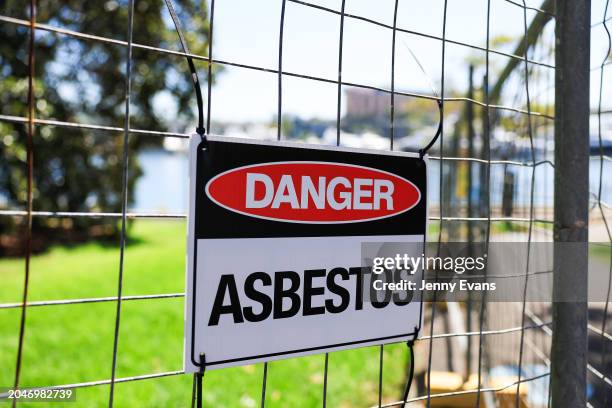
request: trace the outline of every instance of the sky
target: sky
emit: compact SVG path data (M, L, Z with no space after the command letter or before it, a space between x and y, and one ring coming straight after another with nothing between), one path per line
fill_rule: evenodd
M282 0L216 0L215 8L213 55L216 59L277 69L280 17ZM285 16L283 50L283 71L337 80L340 16L287 1ZM270 121L277 115L277 74L227 66L213 89L212 104L212 120L222 122ZM392 30L349 18L345 18L342 80L390 89ZM430 83L440 93L442 47L439 40L398 32L396 39L395 87L400 90L432 94ZM305 118L335 119L337 106L337 85L283 75L283 114L295 114ZM487 0L448 0L446 35L448 39L485 47ZM398 7L397 27L442 37L443 7L445 0L414 1L401 0ZM491 0L491 38L508 37L512 42L495 46L501 51L512 52L523 31L523 9L505 0ZM445 92L466 92L468 59L484 60L484 52L453 44L446 44ZM362 16L392 25L394 0L346 0L346 13ZM532 98L540 97L543 102L552 100L552 69L538 68L540 79L533 82ZM605 53L607 42L602 25L592 29L593 45L590 65L599 65ZM490 54L492 70L491 83L495 82L495 68L505 66L508 57ZM595 0L592 6L593 22L602 21L604 0ZM340 0L310 0L314 3L336 10L340 9ZM592 103L596 102L600 74L594 70L592 77ZM532 58L554 65L550 56L544 54L542 45ZM554 39L553 26L549 25L541 43L551 44ZM411 55L410 49L421 63L426 73L421 72ZM540 1L527 0L529 6L540 7ZM477 70L475 82L480 83L483 73ZM536 13L528 9L527 17L529 22ZM611 88L605 80L608 101ZM517 82L513 87L520 91L522 85ZM522 95L515 102L520 103Z

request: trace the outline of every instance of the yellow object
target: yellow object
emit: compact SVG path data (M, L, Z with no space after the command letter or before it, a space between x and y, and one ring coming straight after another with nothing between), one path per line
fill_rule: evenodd
M505 388L495 393L498 403L499 408L508 408L516 406L516 399L517 385L513 385L513 386ZM494 388L501 388L514 383L519 379L513 376L504 376L502 377L495 377L490 379L491 387ZM521 382L519 390L519 408L528 408L527 402L528 384Z
M476 380L473 387L465 388L462 376L456 373L450 372L431 371L431 407L460 408L471 408L475 406L476 402L476 395L473 393L460 394L451 396L434 397L435 394L439 394L463 391L467 389L475 389ZM482 408L487 408L481 395L480 399Z
M434 397L435 394L441 394L465 391L473 391L477 389L478 378L477 374L470 375L468 381L464 382L461 375L451 372L431 371L431 407L450 408L470 408L476 406L476 392L448 396ZM514 408L517 388L517 385L508 386L518 381L516 377L508 376L491 378L490 377L488 386L483 384L482 388L504 388L494 393L494 398L497 403L496 407L503 408ZM528 408L527 402L528 384L522 383L519 390L519 396L520 408ZM480 401L480 407L485 408L494 408L492 407L487 407L484 394L481 394Z

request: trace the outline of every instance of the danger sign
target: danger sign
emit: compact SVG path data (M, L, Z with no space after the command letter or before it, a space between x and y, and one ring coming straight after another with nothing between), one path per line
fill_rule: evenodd
M393 174L370 168L351 164L307 161L256 164L230 170L214 177L206 184L206 195L217 204L231 211L259 218L296 223L340 223L359 222L390 217L406 211L415 206L420 200L420 192L416 186L409 181ZM228 190L228 185L235 186Z
M356 347L401 341L415 337L421 322L421 303L411 296L381 296L371 292L372 271L367 266L362 249L364 244L381 243L423 243L426 229L426 161L411 153L370 151L344 148L333 148L283 142L270 143L250 140L210 136L204 144L196 134L190 142L190 194L185 334L185 372L195 372L202 363L209 368L218 368Z

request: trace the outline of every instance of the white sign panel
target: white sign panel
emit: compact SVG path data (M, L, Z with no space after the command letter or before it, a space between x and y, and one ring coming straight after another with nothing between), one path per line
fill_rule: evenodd
M368 151L284 143L268 143L239 139L209 136L204 143L195 135L190 144L190 194L185 333L185 372L196 372L202 364L212 369L364 346L409 340L416 336L421 323L421 303L411 294L404 298L371 292L372 272L364 258L363 244L406 243L423 243L426 229L426 160L409 153ZM411 244L412 251L419 256L423 246Z

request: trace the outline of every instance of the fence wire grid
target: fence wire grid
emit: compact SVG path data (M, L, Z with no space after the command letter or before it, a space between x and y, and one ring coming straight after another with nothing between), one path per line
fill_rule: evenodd
M206 79L206 133L215 133L213 106L217 97L211 77L215 66L276 75L276 139L284 140L282 121L285 110L283 85L286 77L336 86L335 115L336 145L342 145L344 90L359 89L385 94L388 99L388 149L397 148L397 108L400 97L428 101L434 110L439 104L441 133L430 154L431 165L439 170L430 184L438 193L438 205L431 207L429 241L439 242L468 240L488 243L499 235L504 226L512 226L505 238L528 244L551 237L552 223L551 200L538 201L539 194L546 196L553 192L551 173L555 165L548 154L539 154L537 142L554 143L554 35L555 17L554 2L547 0L537 5L525 1L486 0L486 34L485 47L447 37L447 23L450 0L442 0L442 20L427 22L442 27L440 36L398 26L398 9L420 7L416 3L394 0L392 24L346 11L351 0L340 0L338 7L300 0L279 0L280 20L260 22L278 27L278 66L260 66L218 58L214 40L215 4L223 0L209 0L207 7L209 37L207 55L188 53L173 49L133 42L139 0L119 2L129 10L125 34L110 38L59 26L50 21L37 21L37 0L29 0L29 19L0 14L0 24L17 26L28 30L27 59L29 66L27 116L0 115L0 121L27 128L27 197L22 208L0 208L0 216L19 219L27 233L22 301L0 303L0 313L13 309L21 311L13 387L21 388L25 345L39 334L27 328L27 313L30 309L79 304L106 303L115 304L112 357L108 363L109 377L70 384L35 384L44 389L62 389L108 386L108 406L114 406L118 384L185 375L180 369L123 377L117 376L117 360L121 353L120 333L123 302L143 302L173 298L184 299L184 293L124 295L126 228L129 219L185 219L185 213L133 212L128 207L128 177L129 141L131 137L188 138L190 132L131 128L130 95L139 73L133 71L134 50L174 59L177 64L186 56L193 58ZM391 400L383 393L384 346L379 346L377 397L377 407L412 406L441 406L434 401L456 401L450 398L469 396L476 406L522 406L521 388L528 384L545 384L546 405L550 404L549 374L552 321L549 305L527 303L528 278L536 272L526 269L522 303L474 304L466 308L467 326L456 329L451 321L456 305L430 302L426 307L422 333L416 344L417 383L407 401ZM93 45L102 43L119 48L125 55L125 76L124 123L123 127L36 117L35 69L38 35L41 31L54 36L60 41L74 40ZM34 206L33 175L37 160L33 142L42 127L122 134L121 212L52 211ZM40 272L32 268L32 223L34 218L115 218L121 223L116 296L61 299L30 300L28 291L31 275ZM287 45L282 38L287 26L286 11L290 8L293 15L314 9L338 20L337 78L285 70L283 63ZM343 79L343 49L346 21L355 21L391 32L389 88ZM592 67L592 77L598 81L598 93L592 101L591 120L597 136L598 173L589 217L602 225L600 239L610 249L612 242L609 223L610 203L605 202L605 166L612 158L604 150L606 116L612 112L606 104L605 74L610 65L609 0L605 0L602 14L592 16L592 35L604 33L604 58ZM401 45L397 38L398 33L439 43L441 74L431 92L412 92L396 87L396 53ZM598 323L589 322L588 331L602 349L597 359L589 354L589 381L595 389L588 406L605 407L612 381L607 358L607 346L612 337L607 326L609 300L605 300ZM491 31L492 10L504 4L522 12L522 35L511 43L516 48L510 52L494 46ZM448 59L448 45L484 54L484 64L476 71L483 76L475 80L472 71L465 94L448 92L447 71L468 68ZM513 203L510 216L492 197L502 195L503 180L492 177L496 167L527 170L514 187L527 193ZM501 121L515 123L511 140L526 149L497 157L491 136ZM441 393L432 388L432 378L439 371L464 371L469 388ZM502 384L489 383L490 369L511 359L518 368L515 378ZM435 356L454 347L455 342L463 345L470 355L459 369L453 357L441 361ZM260 405L271 404L268 378L274 369L274 362L262 366ZM320 404L328 404L328 372L334 361L333 354L325 354ZM462 174L469 185L467 197L457 192L457 174ZM496 83L492 80L492 57L504 58ZM533 367L537 363L547 370L526 372L525 365ZM477 195L472 192L478 178L482 183ZM174 403L190 404L187 394L184 401ZM87 7L102 7L101 1ZM609 276L612 281L612 259Z

